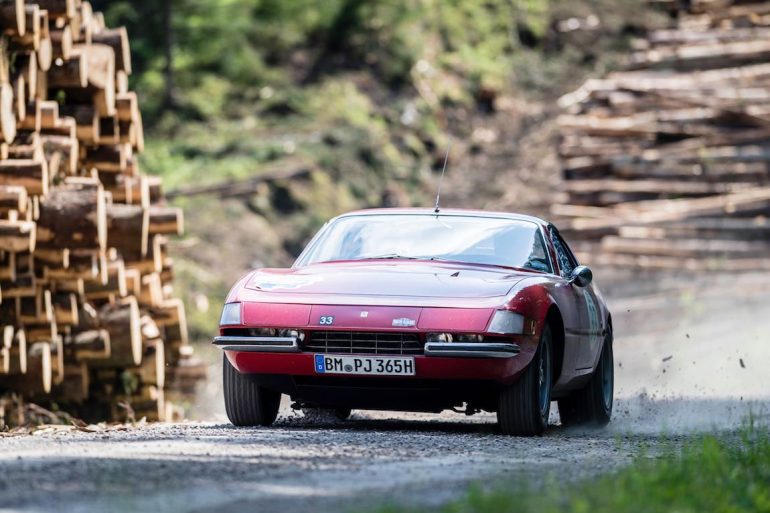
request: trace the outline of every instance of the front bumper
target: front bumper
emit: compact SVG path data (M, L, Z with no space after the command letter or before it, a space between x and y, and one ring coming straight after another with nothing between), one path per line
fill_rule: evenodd
M477 380L492 381L502 384L510 384L522 373L531 360L534 349L523 348L518 357L479 357L478 354L468 358L453 356L419 355L413 356L415 363L415 376L354 376L350 378L362 383L373 378L392 380ZM225 355L238 372L246 374L301 376L328 379L329 377L316 372L313 352L268 352L261 349L255 350L224 349Z
M470 343L444 342L427 342L424 348L424 356L431 357L480 358L511 358L517 356L520 352L519 344L512 343L486 343L482 342ZM258 352L265 353L300 353L299 340L295 337L266 337L244 336L219 336L214 338L213 344L226 351Z

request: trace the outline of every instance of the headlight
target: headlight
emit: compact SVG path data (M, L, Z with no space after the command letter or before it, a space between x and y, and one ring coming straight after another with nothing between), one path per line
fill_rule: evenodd
M452 342L453 338L452 334L448 333L428 333L426 336L426 342L442 342L440 343L448 342Z
M224 305L220 320L220 326L225 325L238 325L242 324L241 315L241 303L228 303Z
M500 310L495 312L487 331L493 333L512 335L530 335L534 334L534 322L515 312L504 310Z

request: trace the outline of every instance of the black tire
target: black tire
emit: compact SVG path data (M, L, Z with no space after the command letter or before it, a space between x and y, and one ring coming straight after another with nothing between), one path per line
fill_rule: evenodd
M598 365L587 384L582 389L572 393L569 397L558 401L558 405L561 422L563 426L585 426L602 427L610 423L613 407L614 381L614 363L612 345L612 335L608 334L604 342Z
M277 417L281 397L280 393L257 385L248 375L241 374L236 370L225 356L223 360L223 378L225 406L227 415L232 424L236 426L271 426Z
M552 379L552 338L550 325L546 325L542 332L538 348L531 362L519 380L506 388L500 393L497 414L498 423L503 434L521 436L531 436L542 435L546 430L550 413Z

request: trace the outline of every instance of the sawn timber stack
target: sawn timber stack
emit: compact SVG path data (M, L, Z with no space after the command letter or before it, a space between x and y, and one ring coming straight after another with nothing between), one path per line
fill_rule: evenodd
M188 341L183 303L172 294L173 262L167 252L168 238L183 232L182 211L164 205L159 179L142 174L136 158L145 143L137 95L128 89L128 77L132 72L128 37L124 28L106 28L103 16L83 0L0 0L0 391L46 404L54 403L84 417L106 420L146 417L150 420L174 419L180 415L180 405L194 390L196 380L205 376L205 367L193 355Z
M677 22L669 29L652 31L636 43L627 70L586 82L580 89L561 98L561 105L569 112L560 118L562 137L560 148L564 178L563 202L552 208L564 230L576 243L581 257L588 263L655 268L745 270L770 268L770 73L770 3L693 0L685 11L679 2L655 1L671 10Z

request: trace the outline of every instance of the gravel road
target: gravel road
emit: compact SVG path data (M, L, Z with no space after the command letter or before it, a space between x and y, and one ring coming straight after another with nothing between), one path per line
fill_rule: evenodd
M121 512L125 511L180 512L259 511L263 513L342 511L389 502L437 505L463 492L471 481L500 487L535 475L535 484L544 480L582 477L627 463L644 446L656 446L659 437L648 435L617 436L611 432L569 433L557 428L543 438L520 439L500 436L489 422L458 422L430 421L403 414L393 419L372 419L359 417L343 424L314 424L288 418L272 429L241 429L222 424L202 423L157 426L120 432L47 434L0 439L0 511Z
M278 425L269 429L238 429L224 421L216 378L212 381L196 411L206 422L151 426L135 429L89 433L71 431L0 438L0 512L212 512L255 511L269 513L354 511L386 503L437 506L463 493L471 482L488 487L510 487L525 481L531 486L546 486L549 482L581 479L628 464L642 452L650 456L679 445L705 431L731 437L749 411L766 423L770 392L766 370L770 365L770 276L743 277L737 289L732 277L711 277L703 284L677 278L653 290L639 290L640 280L611 288L608 297L615 316L618 397L614 419L607 429L590 432L568 431L555 424L545 437L524 439L497 435L492 415L463 416L451 413L433 415L356 412L350 422L325 423L306 419L284 407ZM211 375L218 376L220 371L215 364Z
M455 414L432 415L359 413L345 423L310 421L286 411L276 426L269 429L244 429L216 423L191 423L92 433L70 431L0 438L0 512L194 512L258 511L264 513L352 511L389 503L437 506L463 493L472 482L487 487L510 487L525 481L531 486L543 486L549 482L582 479L629 463L644 450L649 457L688 441L692 434L631 429L653 410L681 411L682 404L634 400L632 404L619 403L621 411L613 427L598 431L570 431L554 425L544 438L515 438L498 435L491 415L468 418ZM722 418L737 418L732 402L692 402L685 411L704 414L718 410Z

